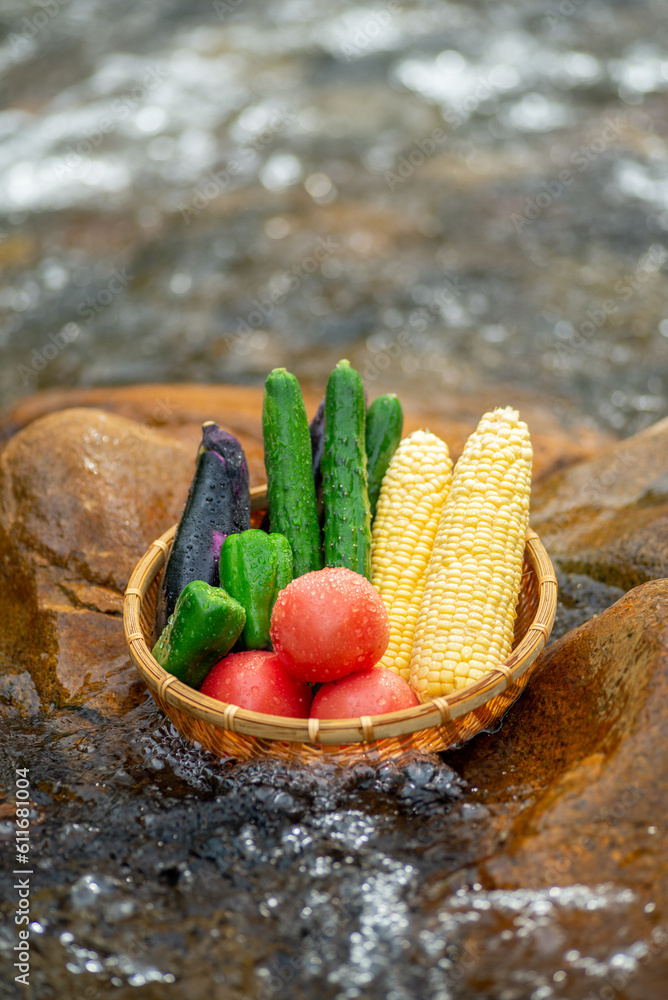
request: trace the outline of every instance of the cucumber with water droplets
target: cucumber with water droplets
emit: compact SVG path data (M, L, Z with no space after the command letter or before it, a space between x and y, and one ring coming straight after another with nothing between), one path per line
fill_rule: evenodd
M328 379L325 401L325 435L322 462L323 492L325 513L324 530L325 565L329 567L343 566L371 579L371 544L370 513L367 482L366 429L366 412L364 390L361 378L347 360L341 360Z
M263 430L268 499L271 531L281 533L288 538L293 553L295 577L322 568L321 535L318 518L312 460L312 448L306 411L297 379L283 367L271 371L265 382L263 409Z
M324 508L322 492L322 480L321 465L324 446L324 418L325 398L323 397L309 426L312 449L313 475L315 483L319 520L322 527L324 516ZM366 388L364 392L365 408L367 404Z
M401 405L395 394L385 394L376 398L368 408L366 416L366 450L368 466L368 489L371 518L375 517L375 512L382 481L391 459L401 440L403 425L403 413Z

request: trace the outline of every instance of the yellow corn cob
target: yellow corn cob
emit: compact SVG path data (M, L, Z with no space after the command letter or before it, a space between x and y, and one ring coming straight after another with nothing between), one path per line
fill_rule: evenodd
M451 693L470 684L506 660L511 650L516 603L520 588L524 546L528 524L532 453L528 429L511 407L484 414L455 467L450 494L444 506L428 570L423 599L420 608L411 661L410 684L422 700Z
M449 489L452 476L452 464L446 444L429 431L419 430L401 441L391 460L381 486L372 532L372 583L379 591L387 608L390 621L390 638L388 648L380 663L399 674L408 682L414 633L425 583L426 573L443 505Z

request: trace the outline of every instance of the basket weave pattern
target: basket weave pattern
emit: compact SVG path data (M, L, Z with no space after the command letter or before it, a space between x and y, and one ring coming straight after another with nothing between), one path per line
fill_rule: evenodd
M154 699L183 736L204 746L218 757L270 757L299 761L324 757L349 763L360 757L382 760L410 751L437 752L464 742L479 732L494 726L524 689L550 633L556 609L557 585L552 564L536 533L528 529L521 590L518 603L512 652L505 664L463 690L400 712L351 720L301 720L265 715L225 704L197 692L166 672L151 655L153 622L160 572L166 560L175 531L176 524L152 544L135 568L125 594L124 625L131 656ZM253 508L260 508L266 497L264 487L253 490Z

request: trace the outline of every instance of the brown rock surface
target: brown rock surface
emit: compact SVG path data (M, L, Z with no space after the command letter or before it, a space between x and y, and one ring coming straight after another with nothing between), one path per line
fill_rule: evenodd
M484 801L506 818L497 826L497 839L479 873L491 886L544 888L553 885L612 883L628 885L655 904L657 915L668 906L668 860L665 849L665 833L668 823L666 708L668 701L668 580L657 580L636 588L596 618L563 637L543 654L537 675L506 718L500 733L484 735L450 756L465 779L484 789ZM646 934L656 918L648 918Z
M10 667L27 669L43 704L82 704L104 710L123 708L139 685L127 654L122 625L122 595L133 566L151 541L179 518L193 471L193 452L180 442L121 417L93 409L75 408L49 414L29 424L9 442L0 455L0 572L3 599L0 653Z
M239 386L140 385L123 387L62 390L50 390L29 396L0 417L0 445L36 419L47 414L74 407L91 407L107 411L137 422L147 429L158 431L181 442L194 454L201 438L201 425L206 420L214 420L236 435L240 440L249 460L251 480L253 484L264 481L264 468L261 448L256 447L261 440L261 391L255 388ZM314 410L317 405L316 399L310 401Z
M565 570L584 574L608 584L628 589L646 581L668 576L668 419L658 422L646 430L607 449L597 456L573 465L544 479L536 485L532 501L532 525L537 530L551 555L557 558Z
M233 385L208 385L176 384L43 391L27 397L0 418L0 444L37 417L68 407L93 406L127 417L178 439L194 450L199 442L201 423L212 418L238 436L244 447L250 450L251 475L258 483L264 476L261 450L256 454L253 446L261 440L262 388ZM563 427L550 407L539 403L531 396L524 397L514 389L492 391L478 396L449 394L427 400L401 395L405 413L405 428L407 433L425 425L448 441L452 456L457 456L482 413L496 406L511 403L519 408L531 431L534 448L534 481L565 465L596 454L611 441L610 437L583 424L570 428ZM315 412L323 391L323 386L314 389L304 388L304 396L309 416ZM374 385L370 398L391 388Z

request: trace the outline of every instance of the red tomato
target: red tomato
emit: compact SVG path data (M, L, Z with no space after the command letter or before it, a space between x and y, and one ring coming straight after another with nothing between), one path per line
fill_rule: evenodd
M322 719L357 718L363 715L379 715L416 706L419 702L415 694L407 683L399 675L381 666L377 666L372 669L347 675L340 680L323 685L314 697L310 713L311 717Z
M289 675L273 652L261 650L253 650L228 655L216 663L198 689L204 694L230 704L261 713L299 718L307 718L312 694L309 685Z
M279 594L273 609L270 631L274 650L293 676L302 680L328 682L353 672L372 667L384 655L389 639L389 620L385 606L379 594L366 578L348 569L337 567L310 572L293 580Z

